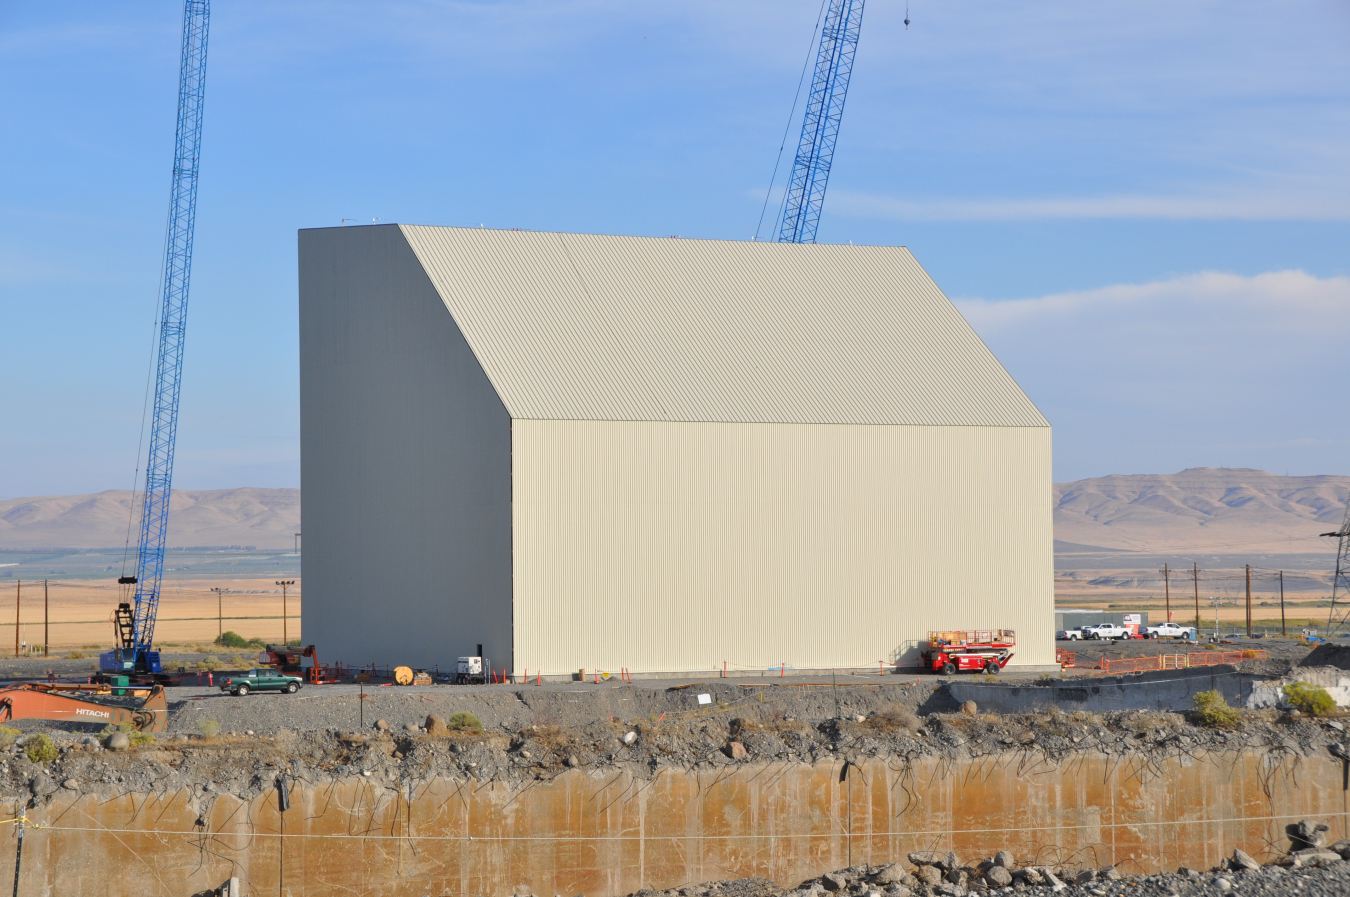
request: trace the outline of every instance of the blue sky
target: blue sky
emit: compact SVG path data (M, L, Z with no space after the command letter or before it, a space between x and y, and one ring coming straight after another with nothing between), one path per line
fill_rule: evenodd
M902 2L870 2L819 235L822 241L908 245L1055 425L1055 479L1225 465L1294 473L1350 473L1350 428L1339 402L1350 322L1350 12L1344 0L1111 4L911 1L908 31ZM186 488L299 484L295 230L352 219L730 239L752 235L818 10L818 1L660 3L596 0L377 3L219 0L213 5L200 200L175 485ZM131 486L149 355L172 152L181 4L0 4L0 383L0 497L76 493Z

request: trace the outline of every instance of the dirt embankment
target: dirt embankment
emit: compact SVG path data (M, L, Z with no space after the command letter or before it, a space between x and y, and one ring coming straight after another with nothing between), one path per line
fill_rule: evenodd
M355 776L392 789L442 776L518 785L549 779L571 768L618 769L643 779L669 768L691 771L758 762L818 764L872 759L975 758L1030 751L1056 762L1084 753L1165 758L1208 752L1254 751L1307 756L1345 748L1346 733L1330 724L1271 711L1246 712L1241 728L1229 731L1198 726L1185 714L1159 712L992 714L954 712L935 686L842 687L838 689L748 688L720 684L698 686L714 703L700 707L694 689L650 689L630 686L606 691L574 692L526 688L448 696L443 698L385 689L365 707L367 726L299 724L340 720L359 697L312 689L297 696L208 697L177 702L170 731L149 744L126 752L108 751L94 738L25 721L23 730L51 732L60 756L45 767L30 761L17 743L0 769L0 795L30 794L39 802L58 788L103 794L194 789L199 793L226 792L248 800L272 786L282 772L310 782ZM470 714L483 728L441 734L424 729L430 715L449 721L455 712ZM262 725L271 715L289 718L293 726Z
M1298 663L1298 667L1329 667L1344 670L1350 670L1350 644L1330 642L1326 642L1318 645L1304 658Z

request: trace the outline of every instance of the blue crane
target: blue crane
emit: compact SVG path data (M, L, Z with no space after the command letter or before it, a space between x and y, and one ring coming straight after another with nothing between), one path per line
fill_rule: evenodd
M180 394L199 167L210 0L185 0L175 153L164 259L162 304L159 312L156 378L135 576L121 576L118 584L135 585L134 608L126 602L119 604L114 620L120 645L101 657L101 669L106 672L160 673L159 653L153 650L153 638L161 590Z
M778 242L814 243L860 33L865 0L830 0L819 42L812 83L806 106L800 140L788 186Z

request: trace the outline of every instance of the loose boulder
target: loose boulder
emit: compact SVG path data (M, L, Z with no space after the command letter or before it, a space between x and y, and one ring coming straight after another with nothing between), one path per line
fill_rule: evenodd
M1343 862L1340 855L1324 848L1311 848L1291 853L1292 865L1296 868L1306 866L1316 867Z
M105 747L110 750L115 751L124 751L129 749L131 745L130 739L127 733L119 731L113 733L108 736L105 742Z
M1013 882L1013 878L1011 873L1006 867L996 865L989 868L984 875L984 879L987 885L991 888L1000 888L1010 886Z
M449 734L449 730L444 719L439 714L428 714L425 720L424 727L428 735L435 736L445 736Z
M1013 854L1006 850L1001 850L992 858L993 865L1007 869L1012 870L1017 868L1015 862Z
M1230 868L1243 871L1258 871L1262 868L1260 863L1240 849L1235 849L1233 855L1230 860Z
M744 760L748 755L746 749L742 743L738 741L732 741L728 743L724 749L725 754L730 758L734 760Z
M916 875L920 882L931 887L935 887L943 882L941 870L937 866L929 865L923 865L918 868Z
M1291 842L1291 852L1297 852L1302 850L1323 848L1326 844L1326 838L1325 833L1329 828L1327 824L1305 819L1296 823L1286 826L1286 832Z
M975 717L978 712L978 708L976 702L969 700L962 703L960 707L960 712L967 717Z
M833 892L844 891L848 885L848 881L841 873L831 873L827 873L822 876L822 883L826 890Z

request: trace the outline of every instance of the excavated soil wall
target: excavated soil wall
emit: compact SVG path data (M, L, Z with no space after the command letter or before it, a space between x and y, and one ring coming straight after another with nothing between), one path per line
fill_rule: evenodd
M972 760L874 760L853 764L751 763L697 773L667 768L648 778L578 770L520 787L441 777L399 790L359 776L295 785L283 821L275 791L249 802L199 789L152 795L130 793L110 799L60 790L34 813L26 833L20 893L31 895L195 895L238 875L248 895L509 895L523 887L537 894L602 896L754 875L789 884L843 866L896 860L915 849L952 849L965 859L1007 848L1022 861L1112 863L1127 872L1211 866L1238 846L1261 860L1284 848L1283 824L1303 816L1331 821L1333 839L1346 837L1345 769L1333 758L1239 752L1132 761L1090 752L1056 765L1034 750ZM15 840L11 824L0 857L0 868L13 868Z

